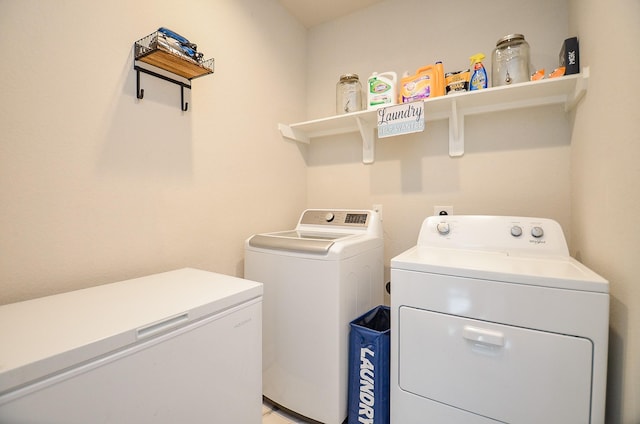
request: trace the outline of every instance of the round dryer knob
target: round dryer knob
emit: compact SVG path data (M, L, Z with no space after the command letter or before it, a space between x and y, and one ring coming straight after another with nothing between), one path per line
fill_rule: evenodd
M449 234L450 230L450 227L448 223L446 222L442 222L438 223L436 228L437 228L438 233L442 235L446 235Z
M335 216L332 212L328 212L325 216L326 223L327 222L332 222L334 220Z
M523 232L522 227L516 225L511 228L511 235L515 237L519 237L521 236Z
M536 238L541 238L544 234L542 227L536 226L534 227L533 227L531 231L531 235Z

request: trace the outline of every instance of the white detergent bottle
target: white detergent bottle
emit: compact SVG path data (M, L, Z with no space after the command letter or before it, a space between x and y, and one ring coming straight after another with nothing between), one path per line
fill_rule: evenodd
M397 94L397 74L394 72L385 72L379 74L375 72L368 78L367 91L367 109L371 110L392 105L397 104L398 95Z

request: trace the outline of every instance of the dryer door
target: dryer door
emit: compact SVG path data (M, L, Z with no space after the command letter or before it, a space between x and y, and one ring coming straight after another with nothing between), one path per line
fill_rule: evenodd
M399 310L399 385L401 389L425 398L502 422L539 424L544 423L581 424L588 423L590 414L593 346L588 339L481 321L403 306Z

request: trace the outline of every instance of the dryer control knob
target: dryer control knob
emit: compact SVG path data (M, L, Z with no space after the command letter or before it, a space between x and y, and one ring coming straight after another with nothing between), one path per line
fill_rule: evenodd
M534 226L531 231L531 235L536 238L539 238L543 236L544 234L542 227Z
M328 212L325 216L326 223L327 222L332 222L334 220L335 216L332 212Z
M450 227L448 223L446 222L441 222L437 224L437 229L438 233L442 235L446 235L449 234L450 230Z
M511 235L515 237L519 237L522 235L523 231L522 232L522 227L516 225L511 228Z

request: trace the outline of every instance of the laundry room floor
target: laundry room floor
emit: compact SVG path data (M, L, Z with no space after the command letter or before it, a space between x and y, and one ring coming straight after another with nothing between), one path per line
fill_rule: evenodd
M306 424L309 422L296 417L294 417L266 402L263 403L262 417L262 424Z

